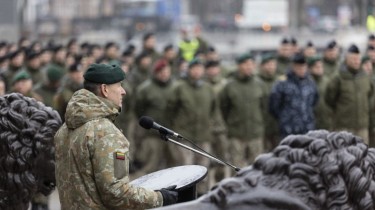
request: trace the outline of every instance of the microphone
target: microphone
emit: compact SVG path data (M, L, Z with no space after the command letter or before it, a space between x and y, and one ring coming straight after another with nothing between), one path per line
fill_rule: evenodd
M192 141L169 129L162 126L155 122L154 121L151 117L146 116L142 116L139 120L139 125L144 128L147 129L153 129L158 130L161 135L162 139L168 142L171 142L179 146L184 148L201 155L224 165L226 165L232 168L236 171L240 171L240 168L237 167L227 162L222 160L207 152L201 148ZM167 135L171 135L171 136L185 140L189 142L197 148L200 150L198 150L183 144L168 137Z
M146 116L142 116L139 120L139 125L144 128L147 129L151 129L151 128L159 131L161 134L166 135L170 135L177 138L183 138L181 135L169 129L164 127L165 126L160 125L154 121L151 117Z

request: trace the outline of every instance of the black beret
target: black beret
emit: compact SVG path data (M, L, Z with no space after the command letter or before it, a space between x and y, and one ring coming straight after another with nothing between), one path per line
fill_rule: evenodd
M309 47L314 47L314 45L312 41L308 41L306 46Z
M293 63L300 64L306 64L306 60L305 56L301 53L297 53L293 56L292 61Z
M87 42L83 42L80 46L80 48L89 48L90 46L91 45Z
M291 40L290 41L292 45L297 45L298 43L297 39L295 37L291 37Z
M13 59L14 58L25 51L21 50L23 49L19 49L15 51L8 54L9 59Z
M266 53L262 55L261 60L261 64L264 64L271 60L277 59L276 58L276 56L272 53Z
M7 46L7 42L5 41L0 41L0 48L6 47Z
M356 45L352 44L348 49L348 52L351 53L359 54L360 53L359 49Z
M77 43L78 42L76 38L71 38L68 42L66 46L69 47L72 45Z
M368 51L372 51L375 50L375 47L371 45L369 45L367 49Z
M154 33L150 32L151 33L146 33L143 37L143 41L145 41L152 37L153 35L154 37Z
M61 45L58 45L54 46L52 50L53 50L54 53L58 53L57 52L64 49L65 48Z
M249 53L245 53L243 54L238 57L237 58L236 60L237 64L241 64L241 63L245 62L245 61L250 59L252 60L255 58Z
M3 62L9 59L9 55L5 54L6 55L0 56L0 63L4 63Z
M326 48L327 49L332 49L336 47L337 43L335 40L330 41L327 45Z
M81 69L81 65L79 63L75 63L71 65L70 65L68 69L68 71L72 73L73 72L79 72L83 69Z
M127 49L128 50L124 50L122 54L122 56L132 56L132 52L131 51Z
M146 52L143 52L137 56L135 62L136 64L140 64L141 60L147 57L148 57L152 56L150 54Z
M314 66L316 62L320 61L323 59L319 56L315 56L311 57L307 59L307 63L309 67Z
M375 35L374 34L370 34L372 35L369 35L369 40L375 40Z
M213 46L209 46L207 50L209 52L216 52L216 50Z
M188 67L189 69L197 65L203 65L203 63L200 59L196 58L194 58L194 59L190 61Z
M216 67L220 65L220 61L218 61L212 60L214 61L210 61L206 62L205 67L205 68Z
M173 49L173 44L169 44L165 46L163 50L163 52L166 52Z
M84 79L88 81L100 84L112 84L123 81L125 78L125 74L122 69L118 66L117 65L97 64L91 64L88 69L85 73L84 75Z
M281 41L281 44L289 44L290 42L287 38L283 38Z
M105 49L106 50L110 48L113 47L119 48L119 46L114 42L108 42L107 44L106 42Z
M30 49L26 51L26 60L31 60L41 55L41 52L37 52L33 50Z

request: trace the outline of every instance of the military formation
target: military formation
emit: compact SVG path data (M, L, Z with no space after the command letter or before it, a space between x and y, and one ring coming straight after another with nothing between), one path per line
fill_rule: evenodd
M16 43L0 42L0 95L12 92L18 92L42 102L58 111L62 119L68 122L66 110L74 93L83 89L84 75L91 64L97 63L120 67L125 74L125 79L121 84L126 93L122 100L122 106L115 121L116 126L126 137L129 142L129 171L131 179L157 170L185 164L200 164L209 168L208 178L199 193L203 193L216 182L234 173L231 169L212 162L196 154L160 140L160 135L155 131L147 131L140 127L137 122L140 117L145 115L151 117L160 124L170 128L196 143L199 147L240 167L251 164L257 155L273 149L283 137L293 134L304 134L311 130L324 129L332 131L346 130L360 136L371 146L375 146L375 104L374 91L375 77L373 71L375 67L375 35L369 35L366 46L351 45L348 49L341 46L339 41L329 41L322 51L317 50L312 41L300 46L296 38L283 38L276 52L257 53L245 52L235 57L233 68L224 68L220 61L220 54L201 35L198 28L192 37L183 31L181 40L177 46L167 44L160 53L156 48L157 40L155 34L149 33L144 35L141 50L129 43L121 54L118 43L109 42L104 45L86 42L81 43L74 39L63 45L53 42L43 43L22 38Z

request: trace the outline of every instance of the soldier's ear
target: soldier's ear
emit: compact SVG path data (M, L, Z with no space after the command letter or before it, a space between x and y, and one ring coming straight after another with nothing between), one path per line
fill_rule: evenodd
M103 97L107 98L108 96L108 88L106 84L101 84L100 87L100 93Z

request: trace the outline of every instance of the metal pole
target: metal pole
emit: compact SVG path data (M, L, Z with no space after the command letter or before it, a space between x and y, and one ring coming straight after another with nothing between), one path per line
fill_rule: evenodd
M214 157L203 152L190 147L183 144L172 139L168 137L166 137L166 140L182 147L189 150L199 154L210 159L215 161L221 164L229 166L235 170L235 171L239 171L241 169L231 164L225 162Z

